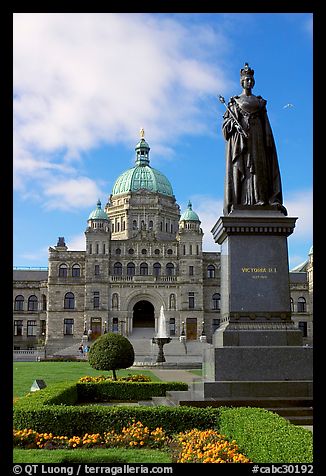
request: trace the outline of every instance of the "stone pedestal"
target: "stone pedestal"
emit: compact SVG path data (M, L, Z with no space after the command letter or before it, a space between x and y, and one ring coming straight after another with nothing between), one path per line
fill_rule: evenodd
M211 397L214 393L222 391L221 383L232 384L231 392L234 397L246 387L255 393L263 392L264 382L274 382L280 395L287 395L289 388L304 389L311 391L312 386L302 385L303 382L312 382L312 348L302 346L302 332L295 327L291 317L287 238L294 230L296 218L286 216L274 206L239 206L234 208L230 214L219 219L212 230L215 241L221 245L221 325L214 334L212 347L204 352L203 364L205 381L210 383L204 384L204 396ZM289 387L288 382L302 383Z

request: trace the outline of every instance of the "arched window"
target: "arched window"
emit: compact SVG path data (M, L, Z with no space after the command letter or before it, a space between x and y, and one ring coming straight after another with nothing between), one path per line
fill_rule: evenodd
M294 312L294 301L292 297L290 299L291 312Z
M207 270L207 277L210 278L215 278L215 266L213 265L208 265Z
M68 268L66 264L61 264L59 267L59 277L67 277L68 273Z
M135 274L135 264L133 262L129 262L127 265L127 275L130 276L134 276Z
M112 296L112 309L118 309L119 307L119 297L117 293L114 293Z
M72 277L80 277L80 268L79 264L74 264L72 267Z
M133 225L132 226L133 230L136 230L137 228L137 221L135 220L133 220Z
M37 311L38 307L38 300L36 296L34 295L33 295L28 298L28 311Z
M220 310L220 293L216 293L212 295L213 309L215 310Z
M75 298L73 293L69 292L65 294L64 301L64 309L74 309L75 307Z
M161 264L157 262L155 264L154 262L153 269L153 275L155 276L159 276L161 273Z
M166 268L166 275L169 276L173 276L174 274L174 264L172 263L167 263Z
M306 299L304 297L300 297L298 298L297 307L297 312L306 312Z
M21 295L17 295L15 299L14 308L15 311L23 311L24 301L24 297Z
M148 275L148 264L143 262L143 263L140 264L140 275L144 276L147 275Z
M122 264L119 262L118 262L114 264L113 274L116 276L121 276L122 274Z
M149 230L152 230L153 228L153 222L151 219L149 222Z

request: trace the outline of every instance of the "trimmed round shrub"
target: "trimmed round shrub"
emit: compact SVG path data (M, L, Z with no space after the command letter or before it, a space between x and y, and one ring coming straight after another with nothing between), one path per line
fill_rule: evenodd
M111 333L107 333L97 338L91 347L88 356L89 363L95 370L105 370L109 371L112 370L113 374L113 379L117 381L116 370L121 369L125 369L133 365L135 356L133 347L130 341L125 337L119 334Z

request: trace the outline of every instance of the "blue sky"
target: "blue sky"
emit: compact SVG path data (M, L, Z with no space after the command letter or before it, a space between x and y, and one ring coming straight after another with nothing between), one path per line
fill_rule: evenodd
M204 251L219 251L219 245L215 244L210 231L222 212L224 181L225 143L221 133L222 116L225 108L216 98L221 94L227 99L240 92L239 71L247 61L254 70L256 82L253 93L264 97L276 143L282 179L284 203L290 216L298 217L294 234L288 239L290 268L304 261L312 244L313 62L312 48L313 15L308 13L173 13L169 14L113 13L15 13L14 17L13 60L14 92L14 210L13 224L14 266L47 267L48 246L55 245L59 236L64 236L69 249L84 249L84 233L88 216L99 198L105 205L118 175L134 165L134 148L139 139L139 131L143 126L150 148L150 164L168 177L181 210L186 209L189 198L201 220L204 233Z

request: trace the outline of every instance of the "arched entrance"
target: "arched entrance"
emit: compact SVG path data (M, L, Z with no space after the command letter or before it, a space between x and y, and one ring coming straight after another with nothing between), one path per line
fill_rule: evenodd
M133 328L155 328L154 309L153 304L146 300L140 300L134 305L133 310Z

